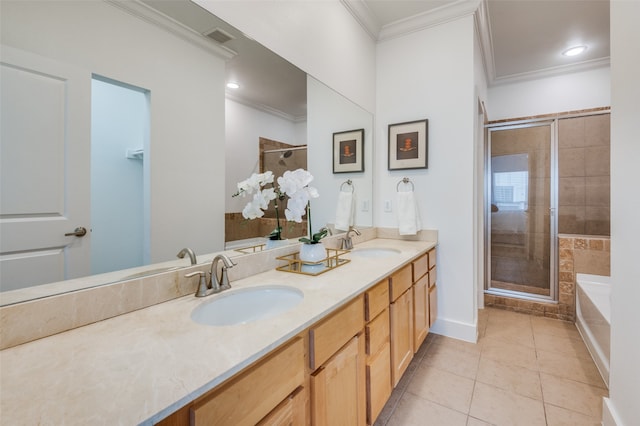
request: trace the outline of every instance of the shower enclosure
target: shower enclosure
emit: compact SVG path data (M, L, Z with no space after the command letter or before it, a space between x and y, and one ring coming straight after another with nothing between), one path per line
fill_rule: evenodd
M486 246L487 258L485 288L488 293L530 299L557 300L556 258L557 224L556 211L556 129L554 120L530 123L502 125L488 128L487 183L487 225Z

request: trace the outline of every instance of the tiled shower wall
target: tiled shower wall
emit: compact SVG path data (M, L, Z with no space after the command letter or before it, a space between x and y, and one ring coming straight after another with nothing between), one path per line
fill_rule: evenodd
M559 119L558 124L558 206L559 210L558 229L559 234L602 235L610 235L610 113L596 115Z
M275 218L266 218L264 217L252 220L248 220L243 217L241 213L225 213L225 242L258 237L269 235L276 227L277 223ZM303 220L301 223L297 223L281 219L280 223L283 229L282 234L284 238L298 238L307 234L307 221Z

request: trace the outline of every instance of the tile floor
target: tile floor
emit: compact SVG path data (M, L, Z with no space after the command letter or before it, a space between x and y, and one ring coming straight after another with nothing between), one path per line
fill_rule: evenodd
M466 426L501 425L509 426L564 425L588 426L601 424L602 397L609 394L574 324L563 321L488 308L479 312L479 342L473 344L431 334L420 349L378 419L375 425Z

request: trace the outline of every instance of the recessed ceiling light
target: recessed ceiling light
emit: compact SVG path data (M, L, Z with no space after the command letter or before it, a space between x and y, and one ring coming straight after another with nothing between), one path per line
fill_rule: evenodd
M562 54L565 56L569 56L569 57L578 55L582 53L587 50L587 46L581 45L579 46L574 46L563 51Z
M238 83L234 82L230 82L226 84L226 87L232 89L239 89L240 87L240 85Z

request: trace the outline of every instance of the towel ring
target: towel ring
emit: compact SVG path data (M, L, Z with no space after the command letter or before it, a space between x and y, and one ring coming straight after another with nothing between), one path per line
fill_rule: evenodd
M410 184L411 186L411 191L412 193L415 189L413 182L408 178L406 177L405 176L402 180L397 183L397 192L399 192L400 184L404 183L405 184Z
M347 185L351 187L351 191L352 193L354 192L354 188L351 179L348 180L342 183L340 187L340 191L342 192L344 185Z

